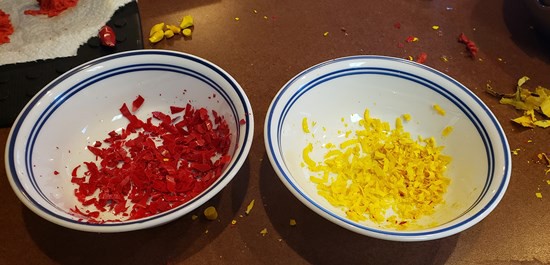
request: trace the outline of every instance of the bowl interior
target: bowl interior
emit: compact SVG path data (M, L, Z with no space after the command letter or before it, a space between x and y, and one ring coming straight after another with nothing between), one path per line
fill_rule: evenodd
M71 223L79 218L70 214L69 208L79 205L73 193L76 186L70 182L72 169L86 161L94 161L96 157L87 150L87 146L105 139L111 131L119 131L129 123L120 113L119 109L124 102L131 108L133 101L139 94L146 100L134 115L145 121L153 111L160 111L170 115L170 106L184 107L189 103L196 109L203 107L224 117L231 132L231 145L229 153L232 157L231 163L227 166L218 181L193 200L179 207L150 219L166 218L166 215L179 209L179 216L192 210L219 191L234 175L246 157L250 145L253 122L252 111L246 96L238 84L226 73L216 66L196 57L180 53L161 51L136 51L103 58L82 66L60 77L43 89L29 104L19 117L12 130L7 151L10 161L9 167L15 189L21 192L30 206L39 208L42 215L45 210L49 219L53 215ZM153 220L159 222L165 220Z
M506 152L507 144L500 127L488 109L470 92L455 81L426 67L392 58L380 57L350 57L328 62L308 69L286 84L274 100L270 108L266 123L266 144L276 171L292 192L313 210L345 227L361 233L378 236L393 235L396 231L392 228L385 228L371 221L357 223L347 219L344 211L331 205L328 201L318 194L316 186L309 178L313 175L303 164L302 150L310 142L314 147L310 156L316 161L322 161L326 150L323 145L327 143L339 144L346 139L346 132L356 130L366 108L370 111L370 116L387 122L395 129L395 120L405 114L410 114L411 120L403 123L404 127L413 136L434 137L438 145L444 146L443 153L453 157L446 174L451 182L444 197L445 203L436 207L435 214L418 219L418 226L410 226L408 231L398 231L398 233L418 235L420 231L426 231L452 227L471 218L479 218L478 212L492 203L503 191L509 159ZM302 123L304 116L309 122L310 134L304 133ZM445 115L438 114L433 107L435 103L445 110ZM449 135L443 136L442 132L448 125L454 129Z

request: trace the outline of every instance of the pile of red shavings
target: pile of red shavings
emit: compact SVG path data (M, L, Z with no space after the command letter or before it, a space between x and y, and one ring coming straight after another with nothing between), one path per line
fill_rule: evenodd
M48 17L53 17L58 15L67 9L76 6L79 0L37 0L39 4L40 8L39 10L28 10L24 11L24 14L29 15L48 15Z
M478 50L478 48L476 44L472 41L463 33L461 33L458 38L458 42L465 44L468 51L471 57L474 58L476 57Z
M11 23L9 16L9 14L7 14L1 10L0 11L0 44L8 43L10 42L10 38L9 37L14 31L14 29Z
M224 117L212 111L213 121L205 108L196 109L188 103L185 107L171 106L171 116L158 111L152 112L152 117L143 122L133 114L144 102L143 97L139 96L133 102L131 111L125 103L120 109L121 113L130 123L119 132L111 131L103 142L97 141L87 147L96 157L96 162L83 162L88 170L80 177L78 173L80 165L72 170L72 183L76 184L75 195L85 208L98 210L83 210L75 206L71 211L77 215L81 216L91 223L113 222L143 218L172 209L194 198L219 178L224 168L232 159L228 153L231 142L229 129ZM102 212L109 212L118 218L107 220L98 218Z

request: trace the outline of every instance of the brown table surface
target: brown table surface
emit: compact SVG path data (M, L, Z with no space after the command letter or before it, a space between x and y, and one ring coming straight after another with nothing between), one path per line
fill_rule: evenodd
M529 264L550 263L550 186L546 183L550 174L543 174L546 167L536 156L543 152L550 153L549 136L550 129L522 129L509 120L522 114L508 106L499 104L498 99L487 94L484 89L488 83L499 91L513 92L518 78L524 75L531 77L528 85L550 87L550 46L542 41L531 27L532 22L520 1L476 0L453 1L449 0L375 1L347 0L339 1L317 0L254 0L232 1L198 0L139 0L139 6L144 35L148 35L151 26L159 22L178 24L183 15L191 14L196 19L192 40L173 38L151 46L145 39L146 49L166 49L187 52L207 59L227 70L242 86L250 98L254 110L256 126L253 144L248 160L233 181L217 196L207 204L218 207L219 221L191 220L191 214L158 228L118 234L97 234L74 231L50 223L37 216L20 203L9 186L5 171L0 171L0 264ZM513 171L508 190L500 204L486 219L464 232L444 239L415 243L389 242L355 234L325 220L301 204L280 182L266 156L263 138L263 122L269 104L276 93L286 81L309 66L337 57L364 54L386 55L404 58L417 55L426 51L428 58L426 64L447 74L466 85L486 103L502 124L512 149L522 149L513 157ZM463 44L457 42L457 37L462 31L480 47L477 59L470 58ZM4 149L9 129L0 129L0 141ZM249 216L244 214L247 204L254 199L256 204ZM418 37L418 41L409 43L405 41L410 36ZM295 228L288 225L291 217L297 221ZM266 227L268 234L263 237L259 232ZM541 200L535 196L536 191L543 193Z

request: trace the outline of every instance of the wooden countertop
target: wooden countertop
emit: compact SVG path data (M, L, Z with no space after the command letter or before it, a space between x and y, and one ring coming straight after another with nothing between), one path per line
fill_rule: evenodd
M546 165L537 158L537 154L550 151L550 129L523 129L509 121L522 113L498 103L498 99L484 92L487 84L500 91L512 93L518 79L525 75L531 78L528 85L550 87L550 42L543 40L532 27L533 23L521 1L475 0L452 1L448 0L376 1L345 0L341 1L252 0L234 1L194 0L188 1L166 0L161 1L139 0L139 6L144 36L148 36L150 27L159 22L178 24L183 15L192 15L196 21L192 39L172 38L153 45L144 40L146 49L165 49L181 51L202 57L222 67L239 82L250 98L256 121L254 141L247 161L235 179L217 196L208 203L218 209L219 221L191 220L191 214L158 228L118 234L96 234L74 231L49 223L28 210L15 196L9 185L5 170L0 170L0 239L0 264L489 264L529 264L550 263L550 184L550 174L545 174ZM449 75L468 87L485 102L497 117L505 131L511 148L518 151L513 157L513 171L508 190L500 204L486 219L466 231L450 237L427 242L409 243L383 241L355 234L325 220L300 203L280 182L269 162L264 148L263 125L265 114L274 95L293 76L312 65L337 57L362 54L386 55L404 58L418 56L423 51L429 56L425 64ZM456 40L462 32L478 45L479 51L477 59L470 58L464 46ZM4 150L9 128L1 128L0 142ZM243 213L251 200L255 200L255 206L248 217ZM288 224L291 217L298 222L293 228ZM417 37L419 41L405 42L409 36ZM268 232L264 237L259 233L265 227ZM535 192L540 192L543 198L536 198Z

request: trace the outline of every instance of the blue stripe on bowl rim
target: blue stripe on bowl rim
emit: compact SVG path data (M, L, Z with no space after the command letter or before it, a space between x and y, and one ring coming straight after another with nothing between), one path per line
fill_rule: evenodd
M53 101L38 118L37 125L33 126L27 142L25 154L25 162L27 175L33 187L40 196L52 206L59 210L63 211L47 198L37 185L32 167L32 155L36 138L40 130L57 108L74 95L94 83L110 77L131 72L153 70L174 72L190 76L206 83L218 92L230 106L234 116L234 122L239 126L238 114L235 107L231 102L227 93L219 85L209 78L193 70L176 65L150 63L129 65L113 69L108 72L102 72L81 81L58 96ZM166 51L135 50L135 51L123 52L93 60L77 67L56 79L41 90L27 105L14 125L11 139L7 139L9 143L8 157L14 158L14 148L18 133L32 108L51 90L60 83L78 73L96 65L119 58L146 55L155 55L170 56L191 61L206 67L222 77L237 94L242 105L245 113L252 113L246 104L247 100L236 82L222 70L208 62L199 58L182 53ZM19 180L15 164L15 159L9 159L9 168L13 180L22 195L39 210L66 222L89 226L123 226L155 220L170 214L204 197L211 190L217 187L226 176L222 176L207 189L189 201L171 210L146 218L121 222L109 222L100 224L83 222L59 215L44 207L29 195ZM250 115L245 115L244 139L248 139L250 128ZM234 161L239 161L244 156L244 148L238 148L238 153ZM233 170L236 164L232 164L227 170L229 172ZM240 138L240 130L237 130L236 140Z
M378 56L351 56L332 60L317 65L307 69L289 81L281 90L274 99L267 116L267 131L269 151L279 172L299 195L312 205L326 214L350 226L373 233L399 237L414 237L431 236L453 230L468 223L477 218L490 208L499 198L504 191L509 177L510 153L505 136L497 120L484 103L463 85L444 74L426 66L413 63L397 58ZM505 165L504 171L506 175L500 184L497 191L486 206L477 213L464 221L445 228L424 232L394 232L375 229L356 223L337 215L326 209L311 199L305 194L292 182L291 177L286 174L283 168L284 161L276 161L275 148L281 149L282 126L287 115L293 104L303 95L320 84L335 78L344 77L348 75L367 74L381 74L409 80L420 84L434 91L448 99L461 109L474 125L482 138L487 154L489 168L486 182L480 195L472 205L462 215L476 206L488 191L495 168L495 160L490 137L478 118L474 114L472 110L454 94L437 84L425 78L407 72L383 67L352 67L327 73L312 80L301 86L290 98L281 110L281 118L277 124L273 125L273 110L277 105L285 92L302 77L328 65L353 60L384 60L407 64L443 78L464 92L480 106L487 115L499 133L499 140L503 144ZM277 137L278 146L273 146L273 137ZM276 126L275 135L270 134L272 126Z

